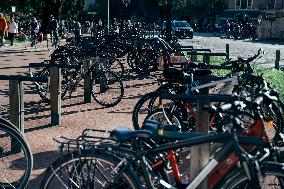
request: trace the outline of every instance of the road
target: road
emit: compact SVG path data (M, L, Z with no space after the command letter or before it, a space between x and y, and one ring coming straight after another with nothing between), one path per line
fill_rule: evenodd
M247 57L251 56L257 52L259 48L263 49L265 53L262 58L258 59L257 63L262 64L269 67L274 67L276 55L276 50L280 50L280 65L284 68L284 40L280 41L272 40L265 41L255 40L256 41L248 40L240 40L220 38L214 34L210 33L194 33L193 39L183 39L179 41L183 45L192 45L197 48L208 48L215 52L225 52L226 44L229 44L230 49L229 53L231 58L235 58L239 56L243 57Z

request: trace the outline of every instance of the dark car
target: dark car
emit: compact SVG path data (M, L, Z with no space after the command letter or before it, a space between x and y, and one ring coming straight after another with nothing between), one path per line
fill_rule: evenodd
M175 20L171 22L172 29L171 34L179 38L187 38L185 37L193 38L193 32L194 32L192 28L188 22L186 21L181 21ZM165 34L166 32L166 21L163 22L162 30L162 34Z

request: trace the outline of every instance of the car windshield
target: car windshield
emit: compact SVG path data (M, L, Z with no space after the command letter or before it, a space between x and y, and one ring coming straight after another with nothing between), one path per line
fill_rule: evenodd
M185 22L175 22L175 27L190 27L189 23Z

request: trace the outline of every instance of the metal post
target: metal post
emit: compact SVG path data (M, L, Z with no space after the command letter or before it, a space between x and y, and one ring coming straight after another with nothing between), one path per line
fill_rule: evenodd
M203 167L208 163L209 159L209 144L201 144L203 145L193 146L190 151L191 156L190 157L190 178L195 178L196 176ZM203 107L209 105L209 100L198 100L197 102L197 106L196 127L196 132L204 133L208 133L209 117L209 115L207 111L203 110ZM198 187L198 188L203 189L207 189L208 185L206 180L204 180ZM209 88L205 88L200 90L200 94L203 95L208 95Z
M172 8L172 0L167 0L166 19L166 41L170 41L172 37L171 34L171 20L172 12L171 14Z
M49 47L49 43L48 34L46 34L46 39L47 49Z
M61 82L61 68L55 67L50 67L50 94L51 112L51 124L54 125L59 125L61 122Z
M229 44L226 44L226 59L229 60Z
M276 56L275 65L275 69L279 70L280 68L279 64L280 60L280 50L276 50Z
M109 12L110 11L109 8L109 0L108 0L107 5L108 3L107 11L108 9L107 14L108 24L107 29L108 27L108 35L110 30L110 26L109 19L110 19Z
M88 103L92 102L92 89L91 85L92 85L91 79L92 73L87 74L89 75L85 75L84 82L84 103ZM90 67L92 63L92 60L86 60L84 63L84 73L88 72L87 71Z

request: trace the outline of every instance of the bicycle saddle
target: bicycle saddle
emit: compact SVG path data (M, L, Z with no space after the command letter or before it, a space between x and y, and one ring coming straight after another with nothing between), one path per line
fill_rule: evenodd
M150 120L148 119L146 120L145 120L141 128L141 129L145 130L149 130L150 131L154 134L156 133L156 135L159 129L163 129L165 131L180 131L180 127L177 125L163 125L159 122L154 120Z
M152 136L152 132L148 130L130 130L129 128L125 127L118 127L111 131L110 136L110 138L116 141L121 142L125 142L132 139L139 138L146 139L151 137Z

